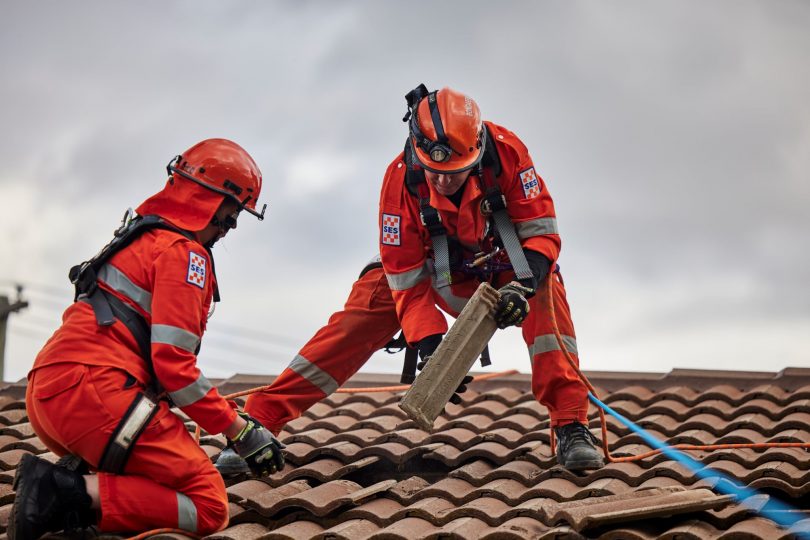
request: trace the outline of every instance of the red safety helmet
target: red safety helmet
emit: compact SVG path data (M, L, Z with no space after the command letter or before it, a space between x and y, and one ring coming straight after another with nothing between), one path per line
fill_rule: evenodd
M224 199L228 198L239 204L239 210L246 210L261 220L264 216L266 203L259 212L256 208L262 185L262 175L256 163L242 147L227 139L207 139L196 144L170 161L166 168L170 176L163 190L146 200L137 210L138 215L158 214L182 228L191 231L201 230L209 224Z
M420 164L426 169L433 172L450 174L463 171L473 167L479 163L484 153L484 131L479 107L473 99L448 87L429 93L423 83L407 95L409 111L404 120L410 119L410 139L414 155Z

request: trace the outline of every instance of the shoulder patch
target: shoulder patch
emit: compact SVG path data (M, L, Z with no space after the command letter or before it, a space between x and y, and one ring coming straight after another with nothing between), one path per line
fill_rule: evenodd
M401 216L392 214L382 213L381 234L381 240L382 244L387 245L397 246L401 245Z
M199 254L193 252L189 252L189 260L187 276L187 282L193 285L195 285L202 289L205 285L207 270L207 259Z
M540 193L540 183L534 167L531 167L519 173L520 178L524 192L525 197L529 199L537 197Z

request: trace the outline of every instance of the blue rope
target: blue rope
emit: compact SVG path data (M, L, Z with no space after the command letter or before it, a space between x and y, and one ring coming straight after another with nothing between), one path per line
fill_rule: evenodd
M753 511L773 521L787 530L803 519L803 517L796 509L770 496L768 502L760 509L747 502L753 496L760 493L749 487L737 485L732 479L718 471L709 469L700 462L682 452L664 444L642 428L620 414L589 392L588 396L591 401L636 433L652 448L661 450L663 454L687 467L699 478L709 480L716 480L713 489L724 494L733 496L737 501ZM794 531L798 538L810 538L810 528L802 527L800 531Z

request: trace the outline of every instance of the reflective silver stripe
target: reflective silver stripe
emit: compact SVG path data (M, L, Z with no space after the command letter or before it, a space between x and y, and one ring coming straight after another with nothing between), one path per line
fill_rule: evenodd
M120 270L109 264L105 264L99 271L98 278L115 291L120 293L134 302L147 313L151 313L151 293L137 286L125 275Z
M522 222L516 222L515 227L518 235L521 240L531 237L548 234L558 234L557 220L553 217L544 217Z
M197 508L188 496L176 491L178 507L178 528L196 533L197 529Z
M192 353L196 351L201 338L191 332L178 327L167 325L157 324L153 324L151 328L151 343L159 343L171 345Z
M429 276L425 265L422 266L402 273L394 274L386 273L386 277L389 283L389 287L393 290L402 291L413 287Z
M435 278L433 279L433 289L445 302L453 310L460 313L469 300L468 298L460 297L453 294L450 287L437 288Z
M339 385L336 380L327 373L301 355L297 355L288 367L317 387L328 396L338 389Z
M536 355L548 352L555 351L560 349L556 336L553 334L544 334L536 337L532 346L529 347L529 352L532 358ZM563 342L568 352L575 355L578 355L577 343L574 337L566 335L561 335Z
M201 373L196 381L183 388L173 392L168 393L171 399L177 407L182 407L190 405L198 401L206 396L213 386Z

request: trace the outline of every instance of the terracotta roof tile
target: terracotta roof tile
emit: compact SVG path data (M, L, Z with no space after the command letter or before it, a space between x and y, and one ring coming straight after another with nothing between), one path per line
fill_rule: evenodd
M229 527L215 534L206 537L210 540L252 540L264 536L269 532L268 528L263 525L256 523L244 523Z
M299 540L307 538L313 538L324 530L319 524L311 521L302 520L290 523L271 531L266 536L260 537L264 540Z
M635 462L611 463L598 470L575 474L558 466L550 445L548 412L533 399L528 374L472 384L461 405L448 405L430 433L417 429L397 405L403 393L333 394L286 426L279 437L287 444L287 467L260 481L243 476L227 479L231 525L215 537L224 540L251 540L255 538L557 538L725 538L786 538L790 536L742 505L732 503L721 509L704 509L728 502L705 491L721 481L717 477L699 480L694 473L661 454ZM784 375L708 372L675 369L671 374L608 374L596 382L605 401L667 443L810 442L810 370L786 370ZM749 502L762 507L770 497L779 497L806 511L810 479L808 452L800 447L687 452L713 470L725 473L737 485L748 485L766 492ZM54 462L57 458L30 431L20 399L7 402L4 409L0 390L0 468L12 467L0 472L0 527L4 526L2 509L10 510L13 466L27 450ZM607 417L607 438L614 456L637 455L650 450L641 438L614 418ZM201 442L208 455L217 455L226 442L222 435L202 437ZM595 436L602 438L598 410L589 409L589 425Z
M355 540L368 537L378 531L380 527L371 521L360 519L349 519L324 531L320 534L314 537L314 539L326 539Z

